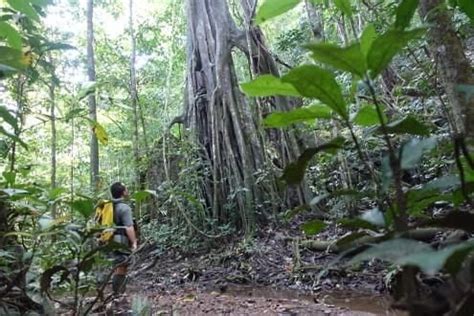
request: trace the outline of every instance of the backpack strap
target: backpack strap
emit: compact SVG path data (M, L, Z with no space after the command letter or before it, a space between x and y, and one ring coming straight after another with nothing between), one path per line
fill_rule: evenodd
M113 217L114 225L117 226L123 226L123 224L121 220L116 211L116 205L117 205L125 202L119 201L117 202L113 202ZM116 228L114 234L119 235L124 235L126 236L125 228Z

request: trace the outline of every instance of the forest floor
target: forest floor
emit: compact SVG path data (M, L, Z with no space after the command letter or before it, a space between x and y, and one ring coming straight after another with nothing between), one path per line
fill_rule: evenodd
M303 249L296 253L293 239L299 237L293 229L277 230L268 228L250 243L237 242L191 253L172 251L160 254L151 246L147 248L133 266L126 298L108 306L109 310L113 309L115 315L126 315L131 306L146 301L151 306L153 315L256 315L260 314L277 315L404 315L390 309L390 299L383 281L385 266L378 262L362 265L355 270L333 263L338 256L324 252L315 252ZM333 227L318 235L318 239L330 240L339 237L345 232L338 228Z

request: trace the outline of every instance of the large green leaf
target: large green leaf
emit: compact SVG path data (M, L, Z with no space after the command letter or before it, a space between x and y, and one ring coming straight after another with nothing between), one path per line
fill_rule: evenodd
M408 256L400 258L393 263L401 265L417 266L424 272L428 274L434 274L441 270L445 266L450 272L454 273L458 271L467 255L474 250L474 241L469 241L458 245L449 246L443 249L437 251L431 250L422 251L417 253L414 253Z
M336 68L340 70L349 72L362 78L367 70L366 60L365 57L361 51L361 47L358 43L342 48L336 45L327 43L318 43L316 44L310 44L305 46L312 52L312 57L316 60Z
M37 21L39 21L39 17L36 11L35 10L27 0L7 0L7 1L13 9L22 13L29 17L31 19Z
M13 128L16 129L18 128L17 121L17 120L7 109L4 105L0 105L0 118L1 118Z
M440 201L448 201L452 199L450 194L442 194L437 190L431 189L433 190L421 189L410 189L407 193L407 208L410 216L419 216L424 214L425 209L434 203Z
M318 118L327 119L331 118L331 109L324 105L313 105L311 106L298 108L287 112L274 112L269 115L263 120L265 127L273 128L284 127L289 126L293 124L298 123L305 121L317 119Z
M102 145L107 145L108 143L108 135L105 129L100 123L96 122L95 121L92 127L93 131L96 136L96 137Z
M281 79L272 75L262 75L253 80L249 82L243 83L240 85L243 92L247 95L253 97L262 97L279 95L286 96L301 96L295 88L291 84L282 82Z
M445 228L460 229L470 233L474 233L474 214L468 212L458 211L453 211L449 213L445 216L446 217L434 219L427 223L426 226L441 227Z
M470 0L458 0L458 4L461 10L470 18L472 23L474 23L474 1Z
M52 189L48 191L48 199L51 201L58 199L61 195L67 192L68 191L64 188L60 187L55 187L57 188L52 188Z
M361 52L367 57L371 47L373 43L377 37L377 34L374 25L370 24L368 24L365 28L361 36L360 40L360 44Z
M151 196L157 196L157 195L156 191L152 190L141 190L143 191L138 191L133 194L132 197L136 202L141 202L147 198Z
M284 173L282 177L288 184L297 184L301 182L304 177L304 174L308 163L313 156L320 152L326 152L333 153L342 147L345 141L343 137L338 137L329 142L316 147L306 149L296 162L291 163L285 168Z
M310 202L310 205L313 206L318 204L322 201L326 199L330 199L339 197L344 196L347 200L351 199L352 200L357 199L368 196L367 192L354 190L350 189L339 189L341 190L336 190L329 193L323 193L314 197Z
M28 65L28 64L23 57L23 54L21 50L10 48L11 47L0 46L0 72L1 70L5 70L7 69L2 69L2 65L6 66L11 69L10 70L14 69L19 70L25 69Z
M305 234L308 235L314 235L320 232L325 228L327 227L327 223L326 225L323 221L315 219L307 222L302 225L302 228Z
M20 144L23 148L28 149L28 147L26 143L22 141L19 137L7 131L4 127L0 125L0 135L3 135Z
M41 46L41 51L44 53L49 51L58 50L70 50L75 49L77 48L69 44L63 43L48 42Z
M402 30L408 27L415 13L419 3L419 0L403 0L400 4L397 9L396 14L395 28L401 30Z
M350 0L333 0L336 7L344 14L349 17L351 17L353 13L351 2Z
M438 178L437 178L425 184L423 187L424 190L448 190L457 188L461 186L461 182L458 175L448 175Z
M96 93L97 88L99 87L99 83L97 82L90 81L88 82L84 82L81 87L78 94L78 100L82 100L92 94Z
M368 229L377 232L378 230L377 226L361 218L356 218L348 219L350 218L340 219L339 223L342 226L351 229Z
M6 182L7 186L13 187L15 185L16 179L16 172L14 172L4 171L2 174Z
M401 168L406 170L417 167L418 164L422 157L424 153L428 152L435 148L437 144L437 140L434 136L426 139L412 139L405 143L402 148L401 163Z
M428 244L408 239L394 239L382 242L373 246L361 253L360 253L350 260L349 263L352 264L371 259L376 258L393 263L397 262L403 258L417 253L431 251L432 249Z
M372 78L376 78L389 64L395 55L401 52L407 45L410 41L421 36L426 31L423 29L416 29L410 31L394 30L390 30L381 35L372 43L367 59L368 67L371 72L370 74Z
M82 199L78 200L75 200L71 205L73 209L81 214L86 219L91 217L95 210L94 209L94 204L92 200L90 199Z
M335 79L334 75L330 72L313 65L304 65L293 69L286 75L282 79L283 82L287 82L292 84L302 96L310 98L316 98L331 108L342 117L346 119L348 116L346 106L341 89Z
M472 240L461 243L460 245L454 245L450 256L445 261L444 268L450 273L454 275L459 271L466 258L474 249L474 242Z
M375 106L371 105L363 105L359 110L352 120L355 124L362 126L366 126L380 125L380 122L378 114L376 109ZM385 123L387 121L387 117L383 112L382 115Z
M266 0L259 8L255 17L255 21L257 25L262 23L268 20L284 13L290 10L300 3L300 0Z
M0 22L0 38L2 37L6 38L7 41L10 46L15 49L20 50L22 49L22 39L18 31L9 24L5 22Z
M365 211L360 217L361 219L370 223L376 226L384 227L386 224L385 220L384 213L382 212L377 208L373 208L373 209Z
M413 116L410 115L402 119L387 124L387 132L395 134L409 134L421 136L428 136L430 133L429 128L424 124L419 121Z

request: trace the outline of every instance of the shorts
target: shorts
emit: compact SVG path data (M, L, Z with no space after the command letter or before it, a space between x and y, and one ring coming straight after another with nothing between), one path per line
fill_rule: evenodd
M120 251L114 251L112 255L113 260L113 264L114 266L119 265L125 262L127 262L126 261L130 255L131 254ZM127 265L126 263L125 265Z
M114 265L118 265L126 261L130 255L130 253L125 250L114 250L112 253L113 263ZM117 234L112 238L114 238L114 242L120 243L124 245L129 245L128 238L123 235Z

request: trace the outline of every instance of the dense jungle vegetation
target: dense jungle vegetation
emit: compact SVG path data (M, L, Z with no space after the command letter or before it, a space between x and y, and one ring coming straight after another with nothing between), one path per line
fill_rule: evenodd
M140 232L140 247L130 258L133 284L129 315L175 314L178 300L183 312L204 313L195 293L163 303L167 287L199 286L226 292L230 283L271 286L320 295L338 289L358 292L363 282L374 293L391 297L391 308L405 311L410 315L474 315L474 70L474 0L0 0L0 315L84 315L110 312L107 282L97 285L96 274L100 269L110 279L112 266L106 255L120 246L115 244L97 245L94 237L104 229L93 221L96 203L109 197L109 186L117 180L126 184L131 192L130 201ZM258 301L247 301L245 309L206 310L211 313L261 313ZM339 315L337 309L321 309L322 315ZM320 302L311 307L305 312L315 315ZM275 313L286 312L279 307L264 309Z

